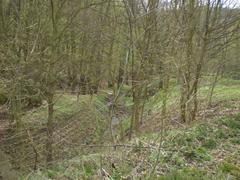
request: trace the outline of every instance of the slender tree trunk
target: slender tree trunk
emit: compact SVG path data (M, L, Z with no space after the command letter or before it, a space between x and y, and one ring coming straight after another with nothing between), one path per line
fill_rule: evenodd
M163 83L163 95L164 93L163 97L163 101L162 112L162 116L165 117L166 117L167 109L167 101L168 97L169 83L169 78L168 74L165 74L165 77Z
M180 106L180 111L181 119L185 124L186 120L186 101L187 103L186 98L185 87L181 87L181 91Z
M48 104L48 113L47 130L47 141L46 145L47 157L47 165L49 166L53 160L53 147L52 149L53 141L53 119L54 111L53 96L54 98L53 94L50 93L48 96L47 102Z
M216 73L215 74L213 80L212 84L211 82L210 90L208 98L208 107L211 107L212 105L212 99L214 92L214 90L217 84L217 82L219 78L220 72L221 74L221 70L220 66L219 66Z
M47 154L46 156L47 166L49 166L52 164L53 158L53 146L52 148L53 142L53 130L54 110L54 103L53 101L55 89L55 77L56 75L54 71L55 66L56 48L56 43L53 43L52 48L52 56L49 63L48 76L48 85L47 96L48 110L47 129L47 137L46 148ZM57 32L55 19L54 4L53 0L50 0L51 10L52 27L53 29L52 34L53 40L55 40L54 37L55 37Z

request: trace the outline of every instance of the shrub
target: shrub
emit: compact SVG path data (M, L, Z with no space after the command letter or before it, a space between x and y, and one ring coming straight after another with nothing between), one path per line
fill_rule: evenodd
M239 119L238 116L240 115L236 116L234 117L236 118L225 118L221 119L221 121L220 122L224 125L232 129L240 129L240 121L237 119Z
M223 139L229 138L228 137L228 136L224 130L222 129L218 129L216 132L216 138Z
M185 150L184 155L187 159L192 160L201 161L199 162L205 161L209 161L211 160L211 156L210 156L205 148L201 147L195 149L191 147L191 148Z
M234 164L227 162L223 162L219 167L220 170L224 173L228 173L238 178L240 178L240 167Z
M2 105L6 103L8 98L7 97L5 94L0 92L0 105Z
M208 138L203 142L202 146L203 144L203 147L210 149L214 149L217 145L217 143L214 139L210 138Z
M238 136L237 138L230 139L232 140L230 141L234 144L240 144L240 140Z
M207 124L201 124L197 126L196 129L196 137L197 139L203 141L201 140L205 140L205 139L208 135L208 129Z

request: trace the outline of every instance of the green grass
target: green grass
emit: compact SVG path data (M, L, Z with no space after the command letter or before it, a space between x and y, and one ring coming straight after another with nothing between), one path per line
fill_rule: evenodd
M163 151L164 153L160 159L160 163L163 167L166 163L167 165L166 171L171 171L173 172L162 177L164 179L183 179L187 178L194 179L193 177L189 176L185 177L181 171L174 171L174 169L183 169L193 167L197 169L202 168L208 176L206 177L197 177L196 179L209 179L210 176L218 177L216 176L222 174L224 175L220 177L223 179L228 176L229 172L225 171L218 172L218 166L221 167L221 160L218 164L215 160L213 152L218 150L220 154L222 150L226 153L224 158L229 158L233 153L231 152L236 152L239 154L234 158L230 158L230 164L236 164L230 167L234 169L234 173L230 173L234 180L238 178L238 174L236 174L236 170L239 166L236 167L237 162L233 161L239 161L239 157L240 153L239 145L232 141L240 138L240 130L238 127L240 120L239 114L233 117L227 117L208 122L197 124L190 128L179 130L172 130L165 135L165 142L164 140L165 147ZM155 152L150 153L152 154L148 154L149 158L152 164L156 158ZM143 136L143 142L149 141L149 139L154 139L152 138L157 136L154 134L151 136ZM176 176L179 178L174 178Z
M225 85L221 84L217 85L214 91L213 99L216 101L220 101L233 100L240 100L240 83L237 85Z
M100 112L105 112L107 111L107 107L103 96L97 96L83 95L79 97L79 100L77 100L77 96L75 95L68 94L65 94L61 95L55 95L54 106L54 116L57 121L65 120L76 114L81 113L86 107L95 108L95 110ZM47 103L45 102L41 107L33 109L25 113L25 114L22 118L24 122L30 125L33 124L43 125L46 124L47 120L48 112L47 107Z
M215 180L225 180L230 178L231 179L236 179L235 177L224 174L220 172L214 175L208 174L208 172L198 168L186 168L182 170L175 170L168 173L164 175L153 178L153 179L162 180L210 180L208 179Z
M90 179L97 176L98 172L102 168L111 175L110 179L117 179L130 178L137 175L143 179L151 178L149 179L178 180L223 179L239 179L240 145L240 115L214 118L211 121L199 122L183 128L169 130L165 132L162 144L158 163L155 171L150 177L149 175L155 162L158 157L159 136L159 132L152 132L147 134L143 134L138 138L133 139L132 142L126 142L134 147L132 148L117 148L115 152L113 148L96 150L96 154L89 154L71 159L60 163L51 169L40 171L30 176L30 178L40 177L56 179ZM103 94L93 97L90 104L90 96L81 96L79 103L73 95L65 95L56 102L56 117L68 116L82 109L88 105L94 110L96 116L103 114L107 112L106 99L105 95ZM240 81L222 79L216 87L214 91L213 102L215 103L223 101L225 106L231 107L231 100L240 100ZM154 111L159 111L162 105L163 92L160 91L151 98L146 105L146 109L150 109ZM179 97L179 88L176 84L172 82L169 95L168 105L174 105ZM200 88L199 94L200 100L206 99L209 89L206 84ZM121 96L120 101L125 103L128 108L132 105L131 97L125 96ZM43 109L34 113L36 118L46 118L46 109ZM125 130L129 126L129 118L122 122ZM111 168L113 161L117 169ZM141 148L148 145L155 148ZM126 92L130 90L126 87Z
M93 96L86 95L80 96L78 102L76 96L69 94L64 94L60 96L56 95L55 97L54 114L54 132L55 132L53 141L54 145L53 147L54 155L57 159L61 158L64 154L65 159L66 158L72 157L78 154L84 154L93 153L96 149L85 149L77 145L82 144L99 144L110 139L106 137L105 133L108 129L108 108L105 101L106 100L105 95ZM30 128L32 137L39 137L34 139L34 143L38 148L39 156L38 160L38 164L41 165L45 163L45 153L44 155L45 145L44 138L46 138L47 116L48 114L45 102L41 107L26 112L22 119L24 126L23 128ZM23 148L21 148L21 144L16 145L14 149L22 149L23 152L32 152L29 146L29 141L25 141ZM15 152L14 150L10 152L17 157L22 155L16 150ZM65 141L62 141L66 136L69 141L70 145L66 145ZM26 158L21 164L29 164L29 159ZM20 141L26 137L19 137L13 141ZM50 170L48 173L54 177L54 172ZM23 129L23 133L25 133L25 129Z
M228 101L233 100L240 100L240 80L222 79L217 83L217 85L214 90L213 98L212 98L214 102ZM167 98L167 102L168 106L175 105L179 102L180 94L180 87L175 82L170 85ZM150 109L154 111L158 111L162 106L162 102L164 97L164 93L160 91L154 95L154 96L150 98L146 105L146 110ZM209 83L202 83L202 84L199 90L198 96L200 100L206 100L209 94L210 88L207 84ZM207 79L203 79L202 82L208 81ZM231 103L227 105L231 106Z
M124 177L132 177L136 167L140 178L145 179L179 180L192 179L197 180L204 179L239 179L240 175L239 158L240 152L239 145L232 143L232 139L240 138L240 132L237 128L240 121L240 115L235 115L237 116L217 119L210 122L198 123L189 128L181 129L174 129L169 131L164 134L162 149L160 155L159 162L154 173L150 177L149 174L153 165L156 161L158 154L158 150L141 148L151 143L151 147L158 147L158 134L154 133L146 135L142 135L139 139L135 139L128 143L135 148L126 149L120 148L115 151L111 149L94 154L89 154L85 156L81 156L65 162L58 165L53 169L41 172L41 176L55 179L59 178L82 179L90 179L94 176L98 178L97 173L101 167L109 173L112 179L120 180ZM219 159L217 155L222 153L224 151L224 156ZM116 169L112 168L110 164L114 162Z

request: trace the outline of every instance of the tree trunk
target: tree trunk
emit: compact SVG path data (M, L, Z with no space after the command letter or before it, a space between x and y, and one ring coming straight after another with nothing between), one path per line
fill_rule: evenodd
M54 98L53 94L49 94L48 97L47 101L48 105L48 113L47 130L47 141L46 145L47 157L47 166L51 165L51 163L53 160L53 147L52 149L53 141L53 117L54 119L53 115L54 111L53 96Z

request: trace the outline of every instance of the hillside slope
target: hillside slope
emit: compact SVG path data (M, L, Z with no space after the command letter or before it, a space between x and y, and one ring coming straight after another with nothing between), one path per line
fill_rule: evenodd
M240 129L240 114L233 116L228 116L206 122L199 122L190 127L178 129L170 130L164 133L161 139L158 133L146 134L138 139L135 139L127 145L112 147L106 147L104 152L74 158L70 160L60 163L52 169L33 174L30 179L40 178L41 179L47 178L54 179L100 179L104 177L111 179L141 179L231 179L239 179L240 177Z

